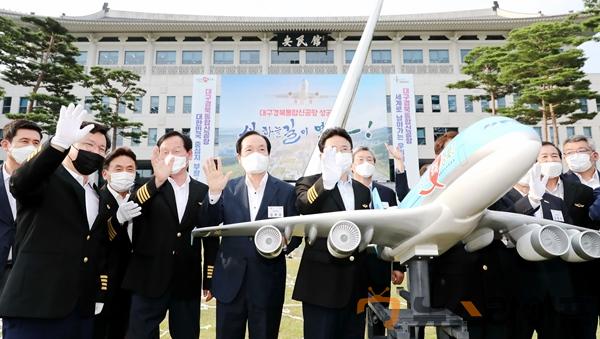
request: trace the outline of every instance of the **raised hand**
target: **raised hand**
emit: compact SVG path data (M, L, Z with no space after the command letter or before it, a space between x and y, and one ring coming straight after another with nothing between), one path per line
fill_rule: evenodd
M540 203L544 194L545 194L548 181L549 177L547 176L542 176L542 172L540 164L536 163L532 168L530 172L530 176L528 197L535 203Z
M130 221L137 216L141 215L141 207L136 203L132 201L127 201L119 206L116 215L118 220L120 224Z
M402 152L401 151L398 147L395 147L386 143L387 144L384 144L388 152L388 156L393 158L396 170L400 172L404 172L405 170L405 166Z
M326 190L330 190L334 188L336 184L340 179L343 173L343 171L340 167L336 162L336 148L328 147L324 149L321 160L322 174L323 185Z
M207 159L203 165L203 169L209 189L209 194L216 195L221 193L225 187L232 173L231 171L230 171L223 175L222 168L222 163L220 158L211 158L213 157Z
M73 106L75 105L69 103L69 107L61 106L59 118L57 123L55 136L52 139L51 143L64 149L68 149L73 144L84 138L95 126L91 124L81 128L81 124L85 115L87 114L87 111L83 109L82 105Z
M151 162L154 173L156 187L160 187L167 179L170 176L172 168L174 162L174 158L172 156L168 163L163 160L159 158L160 153L159 148L155 146L152 153Z

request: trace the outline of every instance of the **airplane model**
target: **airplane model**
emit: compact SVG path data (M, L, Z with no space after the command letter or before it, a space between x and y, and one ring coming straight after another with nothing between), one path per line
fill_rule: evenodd
M313 99L328 98L332 96L326 95L321 95L318 91L314 92L309 92L309 82L305 78L302 82L298 91L294 92L291 91L285 94L278 94L274 97L283 98L288 98L293 99L295 104L304 104L306 100L311 104Z

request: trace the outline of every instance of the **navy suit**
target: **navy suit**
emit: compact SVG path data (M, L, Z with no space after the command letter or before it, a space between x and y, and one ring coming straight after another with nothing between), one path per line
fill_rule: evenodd
M212 286L212 292L218 301L217 310L217 338L244 338L247 320L251 338L277 338L285 293L286 271L285 253L289 253L301 243L301 238L294 237L284 253L273 259L264 258L257 251L252 237L222 237L216 260ZM217 203L209 207L210 218L217 223L228 224L251 221L246 181L246 177L242 176L229 181ZM266 184L263 197L255 220L268 219L268 207L282 206L285 217L297 215L295 204L296 196L293 186L269 175Z
M13 246L15 237L15 223L10 205L7 194L10 194L4 184L4 171L0 168L0 293L3 287L10 269L9 270L8 256L11 246Z

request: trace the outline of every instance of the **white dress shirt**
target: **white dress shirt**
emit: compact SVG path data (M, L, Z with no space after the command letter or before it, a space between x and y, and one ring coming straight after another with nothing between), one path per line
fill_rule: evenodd
M597 170L594 170L594 173L591 179L590 180L586 180L582 178L582 176L578 173L576 173L574 172L580 180L581 183L586 185L592 188L593 189L600 187L600 178Z
M123 198L120 193L116 191L108 184L107 186L109 191L115 199L118 205L119 206L124 203L128 201L131 193L127 193ZM132 230L133 220L132 220L128 222L127 228L127 232L130 240L132 240Z
M175 181L175 180L168 176L168 180L171 185L173 189L176 201L177 210L179 222L181 223L187 205L189 194L189 189L190 177L188 173L185 181L180 187Z
M346 210L354 210L355 201L352 183L352 179L350 174L345 182L342 178L337 182L337 186L343 201Z
M89 179L84 185L84 177L66 167L65 168L73 177L84 189L85 193L85 201L86 213L88 224L89 229L91 229L98 214L99 208L99 198L97 194L92 185L92 183Z
M16 220L16 199L14 198L10 192L9 187L9 182L11 174L8 173L5 168L5 164L2 168L4 179L5 190L7 195L12 214L13 218L13 220ZM12 260L12 245L9 249L9 251L7 260Z
M553 191L552 189L552 191L547 188L546 187L546 192L550 194L563 200L564 200L564 186L561 179L558 179L558 181L557 185ZM533 215L539 218L543 218L543 213L542 208L539 208ZM563 220L556 220L559 221L565 221Z
M251 221L255 221L256 217L262 201L268 178L268 173L265 173L262 178L258 188L255 190L247 175L245 177L245 183L247 188L248 202L249 209Z

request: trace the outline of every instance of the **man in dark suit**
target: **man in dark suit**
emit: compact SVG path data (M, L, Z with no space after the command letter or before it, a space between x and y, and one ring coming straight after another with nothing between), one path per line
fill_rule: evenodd
M0 293L6 281L12 265L12 247L14 243L15 233L16 205L16 201L9 190L9 181L11 176L21 165L27 158L32 153L39 147L42 137L41 128L33 122L19 119L6 124L2 131L4 137L0 143L1 147L6 153L6 159L3 165L0 174Z
M190 177L187 171L188 163L192 156L192 142L189 137L176 131L172 131L162 136L158 141L152 156L153 177L133 194L131 199L142 207L142 214L133 220L133 250L122 287L132 290L131 308L127 338L158 338L160 324L169 310L169 330L173 338L199 338L200 299L203 290L208 301L212 298L209 291L215 257L218 246L218 238L192 238L191 233L194 227L211 224L206 213L202 211L204 202L207 197L208 187ZM201 259L204 249L204 267Z
M366 270L365 253L356 251L348 258L340 259L333 257L327 249L327 238L316 238L314 243L306 245L302 257L292 298L303 303L304 337L308 339L321 338L364 338L365 314L357 314L357 304L360 299L365 297L368 285ZM351 179L349 175L352 161L352 139L343 128L333 128L324 131L320 138L318 145L321 155L322 174L299 178L296 184L296 207L301 214L310 214L348 210L369 209L371 198L370 190L359 182Z
M61 108L55 136L36 153L31 154L28 160L11 176L10 189L17 202L17 228L13 253L14 265L0 299L0 314L4 319L5 338L92 338L92 317L102 309L101 297L108 287L108 277L104 269L105 245L107 234L105 214L96 191L87 177L101 167L106 150L110 145L106 127L91 123L81 123L86 113L80 105Z
M600 176L596 164L599 158L598 152L595 149L595 145L592 139L581 135L577 135L571 137L564 141L563 146L563 150L565 158L569 171L563 174L562 178L566 181L570 181L579 182L593 189L600 187Z
M106 183L100 190L100 195L106 209L114 212L108 223L108 266L109 278L112 282L108 289L107 299L103 311L94 319L94 338L98 339L105 338L123 339L126 334L129 315L131 293L121 287L132 249L131 241L132 219L141 213L141 207L132 201L129 201L130 192L133 187L136 174L136 155L132 150L126 147L120 147L111 152L106 158L103 165L102 176Z
M217 300L217 338L229 339L244 338L247 325L251 338L277 338L284 300L286 276L285 254L289 253L300 244L302 238L294 237L286 249L274 258L265 258L257 252L252 237L224 237L221 241L216 261L211 291ZM296 197L293 186L268 174L269 157L271 144L268 138L253 130L242 135L236 142L237 159L245 171L245 175L228 181L229 174L222 174L220 158L208 158L204 168L210 191L210 205L211 220L215 220L215 224L229 224L297 215L295 204Z

